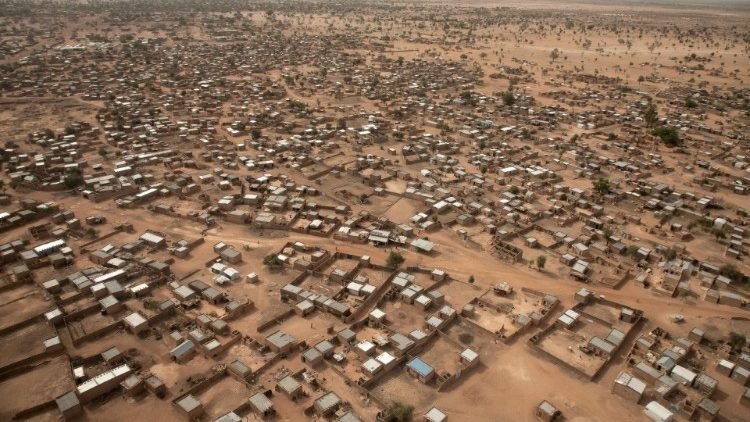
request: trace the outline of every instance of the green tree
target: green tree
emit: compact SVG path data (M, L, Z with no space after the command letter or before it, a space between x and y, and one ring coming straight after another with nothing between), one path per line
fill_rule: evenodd
M512 92L511 91L507 91L502 94L502 99L505 106L512 106L515 102L515 98Z
M654 125L658 119L658 115L656 107L653 103L650 103L646 110L644 114L644 119L647 124L649 127Z
M679 134L676 128L663 126L652 130L652 135L656 136L660 138L664 144L671 147L678 146L680 142Z
M555 48L550 53L550 57L553 62L559 58L560 57L560 53L559 49Z
M79 171L74 171L68 175L64 178L64 182L65 186L69 189L73 189L79 186L83 183L83 177Z
M735 332L730 332L729 336L728 343L732 348L734 350L740 352L747 343L747 339L745 335Z
M392 417L395 421L400 422L408 422L412 420L413 406L403 403L399 401L395 401L391 403L389 409Z
M475 278L472 274L468 279L468 283L473 284L475 282Z
M279 258L277 254L270 254L266 256L265 256L262 263L271 269L276 269L280 268L283 264L282 262Z
M404 261L405 260L403 256L399 253L395 251L391 251L388 256L387 259L386 264L389 268L393 268L394 269L399 267Z
M545 268L546 261L546 257L545 255L541 255L536 258L536 265L539 270L540 268L540 270Z
M750 279L750 277L746 276L732 264L726 264L719 268L719 274L720 274L730 279L736 283L747 283Z
M597 180L593 181L593 186L594 190L600 194L606 194L610 192L610 183L608 179L602 178L598 178Z
M119 41L122 43L126 43L134 39L134 35L129 33L124 33L126 34L121 34L119 37Z

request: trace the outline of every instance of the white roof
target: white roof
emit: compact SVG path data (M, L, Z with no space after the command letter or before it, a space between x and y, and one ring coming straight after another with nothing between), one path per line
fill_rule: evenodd
M373 349L375 346L373 343L366 340L363 340L358 343L356 347L364 351L368 351Z
M656 401L652 401L645 406L645 411L652 419L666 422L671 421L673 417L673 413ZM653 417L659 418L657 419L653 419Z
M443 412L438 409L434 407L428 411L424 416L425 420L429 421L430 422L441 422L445 421L447 417Z
M147 322L147 321L140 313L136 312L134 312L124 318L125 322L129 325L133 327L136 327Z
M387 365L394 361L396 358L388 352L384 352L377 356L376 360L384 365Z
M697 376L694 372L682 366L678 365L672 369L672 375L677 376L685 380L689 383L692 383Z
M99 276L94 279L94 283L102 283L108 281L121 275L125 274L125 271L123 269L119 269L112 272Z
M378 308L376 308L372 310L369 315L377 319L380 319L385 317L386 313Z
M147 232L140 236L141 241L142 240L152 243L159 243L161 242L165 239L161 237L150 232Z
M66 245L65 241L62 239L58 239L38 246L33 249L34 253L35 253L39 254L51 249L60 248Z
M379 369L383 365L378 361L376 360L371 358L364 362L362 366L367 372L374 372Z
M478 354L474 351L470 349L465 349L460 355L461 357L470 362L474 360L478 357Z

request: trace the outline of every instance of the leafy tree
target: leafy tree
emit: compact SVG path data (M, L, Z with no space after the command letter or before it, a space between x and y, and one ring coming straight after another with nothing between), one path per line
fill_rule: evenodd
M343 117L342 117L337 120L337 129L346 129L347 125L347 122L345 118Z
M600 194L606 194L610 192L610 183L608 179L602 178L600 178L594 181L593 182L593 188Z
M267 266L271 269L276 269L280 268L283 264L281 260L279 259L277 254L272 254L265 256L263 260L263 264Z
M502 94L502 99L505 106L512 106L515 102L515 98L512 92L511 91L507 91Z
M64 178L64 182L65 186L69 189L73 189L79 186L83 183L83 177L79 171L74 171L68 175Z
M391 251L388 256L387 259L386 264L389 268L393 268L393 269L397 268L403 263L405 259L404 258L400 253L393 251Z
M663 126L652 130L652 135L659 137L663 143L671 147L678 146L680 142L679 134L676 128Z
M730 332L728 342L732 349L736 351L740 351L747 344L747 340L746 336L740 333L734 332Z
M634 245L627 247L627 254L630 256L635 257L637 254L639 250L639 247Z
M550 53L550 57L553 62L559 58L560 57L560 53L559 49L555 48Z
M544 269L545 267L546 261L546 257L545 255L541 255L536 258L536 265L538 269Z
M251 137L256 140L260 138L261 136L261 129L259 128L253 128L251 131Z
M473 284L475 282L475 278L472 274L468 279L468 283Z
M715 236L717 240L726 238L726 234L724 229L715 228L711 230L711 233Z
M393 419L398 422L407 422L412 420L413 406L403 403L399 401L393 401L390 406L389 409Z
M462 92L461 92L460 96L463 101L467 104L472 105L474 105L476 101L475 100L473 96L471 91L467 90Z
M658 119L658 114L656 108L656 106L652 103L650 103L646 110L644 114L644 119L648 126L653 126L656 122Z
M747 283L750 281L750 277L746 276L732 264L725 264L719 269L719 273L737 283Z

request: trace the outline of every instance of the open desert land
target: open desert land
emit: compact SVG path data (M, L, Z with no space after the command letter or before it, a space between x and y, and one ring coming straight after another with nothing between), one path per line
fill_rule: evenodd
M750 421L750 180L750 3L743 1L502 1L494 0L356 1L146 0L78 1L0 0L0 375L0 420L55 421L410 421Z

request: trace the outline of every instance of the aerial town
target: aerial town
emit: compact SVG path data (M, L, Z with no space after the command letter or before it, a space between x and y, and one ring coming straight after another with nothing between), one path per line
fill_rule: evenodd
M589 0L552 1L345 0L1 0L0 15L0 421L328 421L333 422L480 421L750 421L750 4L723 0L711 5Z

